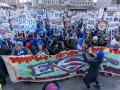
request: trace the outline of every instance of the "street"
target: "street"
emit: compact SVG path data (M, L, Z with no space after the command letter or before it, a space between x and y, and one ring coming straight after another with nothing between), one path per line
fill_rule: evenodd
M26 82L28 83L22 82L14 83L10 81L10 78L7 78L7 83L5 87L4 86L3 90L42 90L42 88L45 83L39 82L41 83L30 82ZM83 84L82 78L78 77L70 77L72 78L60 80L56 81L61 87L62 90L87 90L87 89L84 83ZM108 74L108 76L104 76L103 73L100 73L98 79L101 85L101 90L120 90L120 78L119 76L115 76L114 78L110 76L112 75ZM91 89L94 90L98 90L94 88L93 85L95 83L91 84Z

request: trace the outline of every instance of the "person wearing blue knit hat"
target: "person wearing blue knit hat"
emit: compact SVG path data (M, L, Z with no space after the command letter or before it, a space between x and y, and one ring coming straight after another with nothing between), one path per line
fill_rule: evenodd
M85 45L85 40L83 38L79 38L78 43L76 47L76 48L78 51L82 51L84 48L84 51L87 47L86 43Z
M72 49L75 50L76 50L76 46L78 42L78 38L77 37L76 32L73 32L71 39L72 39Z
M89 55L95 58L93 59L89 59L87 58L85 53L83 51L83 57L85 62L91 65L89 67L88 73L83 79L83 80L86 85L88 89L89 90L91 90L90 84L94 82L96 82L96 85L93 85L94 87L100 89L100 85L98 80L97 79L99 72L100 65L103 63L104 53L101 51L97 51L96 53L92 54L88 52Z
M59 30L55 30L54 37L58 38L60 35L60 34Z
M38 50L37 55L38 57L43 56L47 55L45 54L45 50L43 46L44 46L42 41L39 41L37 45L38 46Z
M65 38L64 43L67 48L72 49L72 42L73 40L71 38L71 33L68 33Z
M82 39L83 37L85 39L87 36L87 29L85 29L82 35Z

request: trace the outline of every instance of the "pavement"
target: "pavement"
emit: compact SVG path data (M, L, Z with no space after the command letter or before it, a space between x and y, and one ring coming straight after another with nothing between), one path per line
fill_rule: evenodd
M7 78L7 82L6 86L1 89L4 90L42 90L43 85L44 87L45 82L25 82L27 83L23 82L20 82L14 83L10 81L10 78ZM79 76L75 77L72 77L68 79L59 80L55 81L58 83L62 90L87 90L87 89L84 83L83 82L82 78ZM108 76L104 76L103 73L100 73L98 79L100 83L101 87L101 90L120 90L120 76L116 76L113 78L109 73ZM91 86L92 90L98 90L100 89L95 89L93 86L94 83L92 83Z

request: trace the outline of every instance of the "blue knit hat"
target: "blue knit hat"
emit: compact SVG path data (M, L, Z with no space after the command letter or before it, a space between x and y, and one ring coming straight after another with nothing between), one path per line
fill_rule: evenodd
M49 39L53 39L53 36L51 35L50 34Z
M87 31L87 29L84 30Z
M31 41L35 44L39 41L39 40L35 38Z
M43 43L44 42L40 41L39 40L38 45L42 45L43 47Z
M16 42L17 42L17 37L13 38L13 41Z
M34 31L39 32L39 28L35 28L37 29Z
M97 58L103 58L104 57L104 53L101 51L97 51L96 54L97 54Z
M36 35L40 37L40 33L39 33Z
M86 41L82 38L79 38L78 43L78 44L82 45L83 44L81 43Z
M76 32L74 32L72 33L76 35Z
M71 37L71 33L67 33L67 36L68 34L70 38Z
M57 32L59 32L59 30L55 30L55 34Z
M3 44L0 39L0 46L3 46Z

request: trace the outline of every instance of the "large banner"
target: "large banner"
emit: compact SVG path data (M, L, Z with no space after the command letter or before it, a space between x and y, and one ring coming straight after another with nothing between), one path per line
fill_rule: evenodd
M42 56L38 58L37 56L23 56L19 57L13 56L2 56L6 64L11 80L11 81L15 82L24 81L41 82L45 81L56 80L63 79L69 77L80 75L84 75L88 72L89 64L85 63L83 59L82 52L76 51L70 51L66 52L62 52L56 55L52 56L53 55L49 55L42 57ZM116 50L108 48L100 47L94 47L90 49L90 52L94 53L99 50L104 52L105 53L104 62L101 66L100 69L101 72L105 72L112 73L118 75L120 75L120 50ZM88 55L87 54L88 59L92 59L93 58Z

